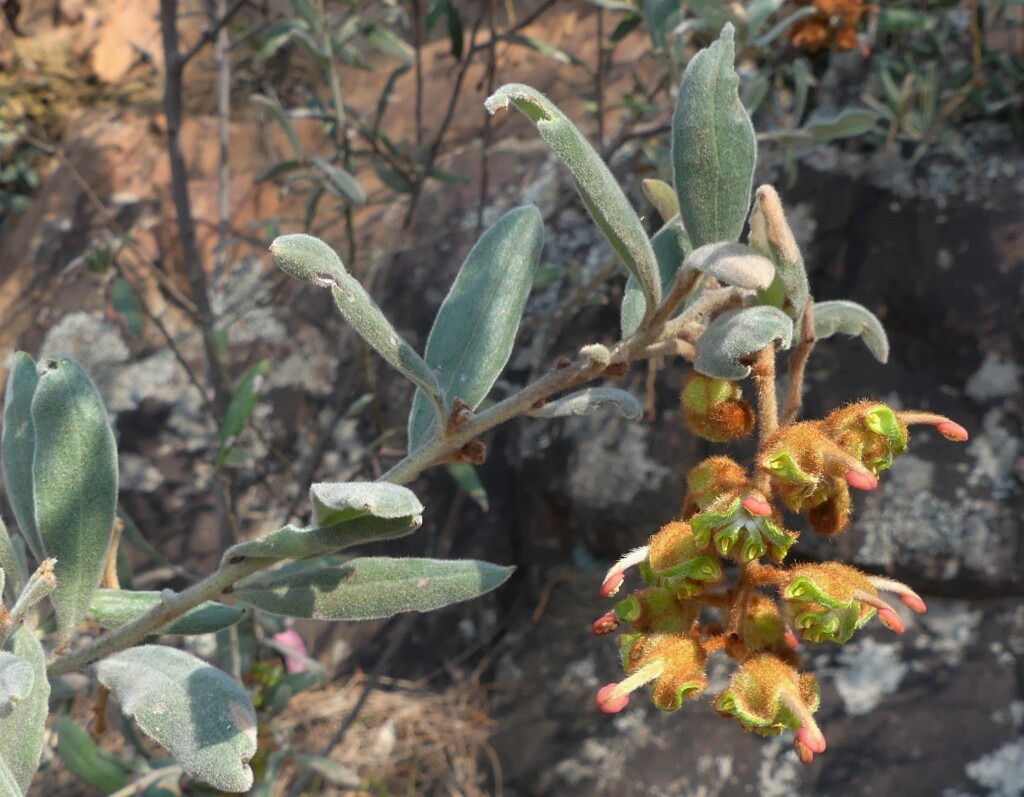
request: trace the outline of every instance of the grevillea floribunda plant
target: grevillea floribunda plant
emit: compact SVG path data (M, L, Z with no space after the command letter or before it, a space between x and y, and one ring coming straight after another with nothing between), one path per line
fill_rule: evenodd
M650 236L614 176L579 130L545 96L525 85L504 85L485 103L491 112L513 106L527 116L568 169L586 207L627 271L618 343L584 345L573 358L559 357L541 377L482 406L509 360L542 252L543 222L536 207L514 208L495 222L471 249L435 319L422 356L404 340L328 244L305 234L284 235L273 242L271 253L283 272L329 292L346 322L415 389L408 419L408 453L375 482L313 484L309 524L288 525L226 549L216 570L180 592L120 589L115 566L120 538L116 444L100 395L83 368L69 358L15 355L6 391L2 445L4 480L20 534L0 534L0 797L24 796L42 755L51 683L74 671L88 671L98 680L96 722L101 728L108 695L175 759L155 767L110 757L66 716L56 722L60 758L96 788L122 792L174 785L182 773L225 792L248 792L254 781L249 762L258 749L257 717L247 691L237 680L173 645L176 636L230 629L256 614L335 621L388 617L404 611L427 611L480 595L507 580L512 568L474 561L338 557L353 546L403 537L419 528L424 507L406 485L431 466L446 465L467 485L488 453L481 434L518 416L549 418L590 413L609 405L635 421L644 415L638 399L621 388L586 384L624 375L632 364L673 356L694 366L681 395L685 420L694 433L714 442L741 439L759 429L759 449L750 467L716 456L693 468L679 516L611 569L601 591L612 596L634 565L646 583L594 624L598 634L630 624L620 643L625 679L599 690L598 704L609 713L624 708L632 691L651 682L656 706L672 711L707 688L707 657L721 653L736 661L736 672L715 707L763 735L793 730L805 761L826 746L813 717L819 698L814 676L799 671L796 640L843 642L874 616L898 632L902 621L880 594L889 591L917 612L925 605L909 587L838 564L781 566L798 535L782 512L804 514L812 529L831 537L848 525L853 490L873 490L880 474L908 447L910 426L927 423L951 440L967 439L963 427L932 413L896 411L874 400L856 402L819 421L798 421L804 367L816 341L839 332L861 336L878 360L889 355L884 329L868 309L847 301L813 303L801 256L773 188L759 187L750 206L757 139L737 94L732 27L727 26L718 41L694 57L682 80L672 127L673 183L646 180L644 190L665 224ZM243 373L211 449L218 468L255 406L268 362ZM778 351L790 349L788 393L780 413L775 392ZM272 794L278 757L267 755L260 794ZM262 633L267 644L295 644L279 622ZM755 382L756 409L742 397L748 376ZM749 215L749 242L739 242Z

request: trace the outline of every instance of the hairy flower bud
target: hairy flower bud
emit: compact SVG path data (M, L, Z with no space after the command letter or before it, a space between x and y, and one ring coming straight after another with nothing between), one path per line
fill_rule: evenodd
M628 694L653 680L652 703L661 710L670 712L679 709L684 701L698 697L708 685L705 669L706 656L699 643L693 637L676 634L655 632L624 637L622 654L624 669L628 676L623 681L605 686L598 692L597 701L600 708L607 713L619 712L628 702Z
M891 605L880 598L876 588L869 577L852 567L835 562L799 566L790 570L790 580L779 589L789 621L801 636L809 641L844 643L877 612L880 621L891 630L901 634L904 629L902 621Z
M907 427L890 408L877 402L865 400L847 406L835 411L825 418L823 422L829 436L843 449L857 458L876 475L891 466L894 458L906 452L909 436Z
M721 443L742 439L750 435L755 427L756 417L753 409L742 397L742 390L736 382L709 377L695 372L688 377L681 394L681 403L687 425L692 432L709 441Z
M736 496L748 493L751 487L747 470L727 456L716 456L704 460L692 468L687 475L687 484L688 490L684 502L682 516L683 520L687 520L698 512L706 509L722 496Z
M793 667L770 654L759 654L745 661L732 676L728 687L716 700L716 709L722 714L735 717L746 730L765 735L776 735L787 729L795 732L797 744L802 745L812 753L822 753L826 747L825 739L812 716L820 704L820 692L815 678L809 674L800 674Z
M709 585L720 581L723 574L720 566L706 542L702 545L695 536L689 523L676 521L661 528L648 542L648 560L640 564L641 575L647 583L668 589L676 590L685 597L699 594Z
M775 600L763 594L754 592L748 601L747 612L742 632L743 641L750 653L766 651L772 653L788 663L796 664L797 658L793 652L794 639L788 628Z

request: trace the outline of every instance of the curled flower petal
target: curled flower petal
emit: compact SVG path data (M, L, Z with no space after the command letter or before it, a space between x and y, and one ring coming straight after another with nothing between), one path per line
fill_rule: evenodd
M878 485L878 478L873 474L868 471L864 471L851 469L844 474L844 478L849 485L857 489L867 491L875 489Z
M963 442L968 441L969 435L966 429L961 425L951 421L945 421L936 425L936 430L950 441Z
M597 705L603 712L611 714L617 713L626 707L629 702L629 695L615 695L614 692L618 684L613 682L601 688L598 692L596 698Z
M599 690L596 697L598 706L606 713L616 713L622 710L629 702L629 695L634 691L660 677L664 671L664 663L660 660L653 660L641 666L620 682L606 685Z
M744 498L741 505L752 515L762 517L766 517L771 516L772 512L771 506L763 497L756 494L751 494Z
M619 626L619 622L615 612L609 611L596 620L592 625L592 632L596 635L606 635L614 632Z

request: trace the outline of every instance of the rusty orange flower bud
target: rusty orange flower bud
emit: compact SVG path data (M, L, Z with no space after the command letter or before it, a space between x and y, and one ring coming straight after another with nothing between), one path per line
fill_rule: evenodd
M681 394L681 403L687 425L692 432L711 442L728 442L744 438L750 435L755 427L756 419L753 408L742 398L742 390L736 382L709 377L695 372L688 377Z

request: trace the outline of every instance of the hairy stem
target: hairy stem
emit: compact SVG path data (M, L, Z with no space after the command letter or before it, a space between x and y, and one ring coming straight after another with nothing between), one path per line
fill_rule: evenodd
M814 327L813 299L809 299L806 306L801 322L801 341L789 359L788 371L789 381L787 395L782 416L782 425L788 425L794 422L798 416L802 405L802 398L805 369L810 355L816 343Z
M161 602L151 610L128 623L75 651L56 658L48 664L48 675L53 676L66 674L80 669L100 659L136 644L191 609L209 600L221 599L237 581L268 567L278 560L262 558L254 558L224 564L213 573L180 593L166 591L161 594Z

